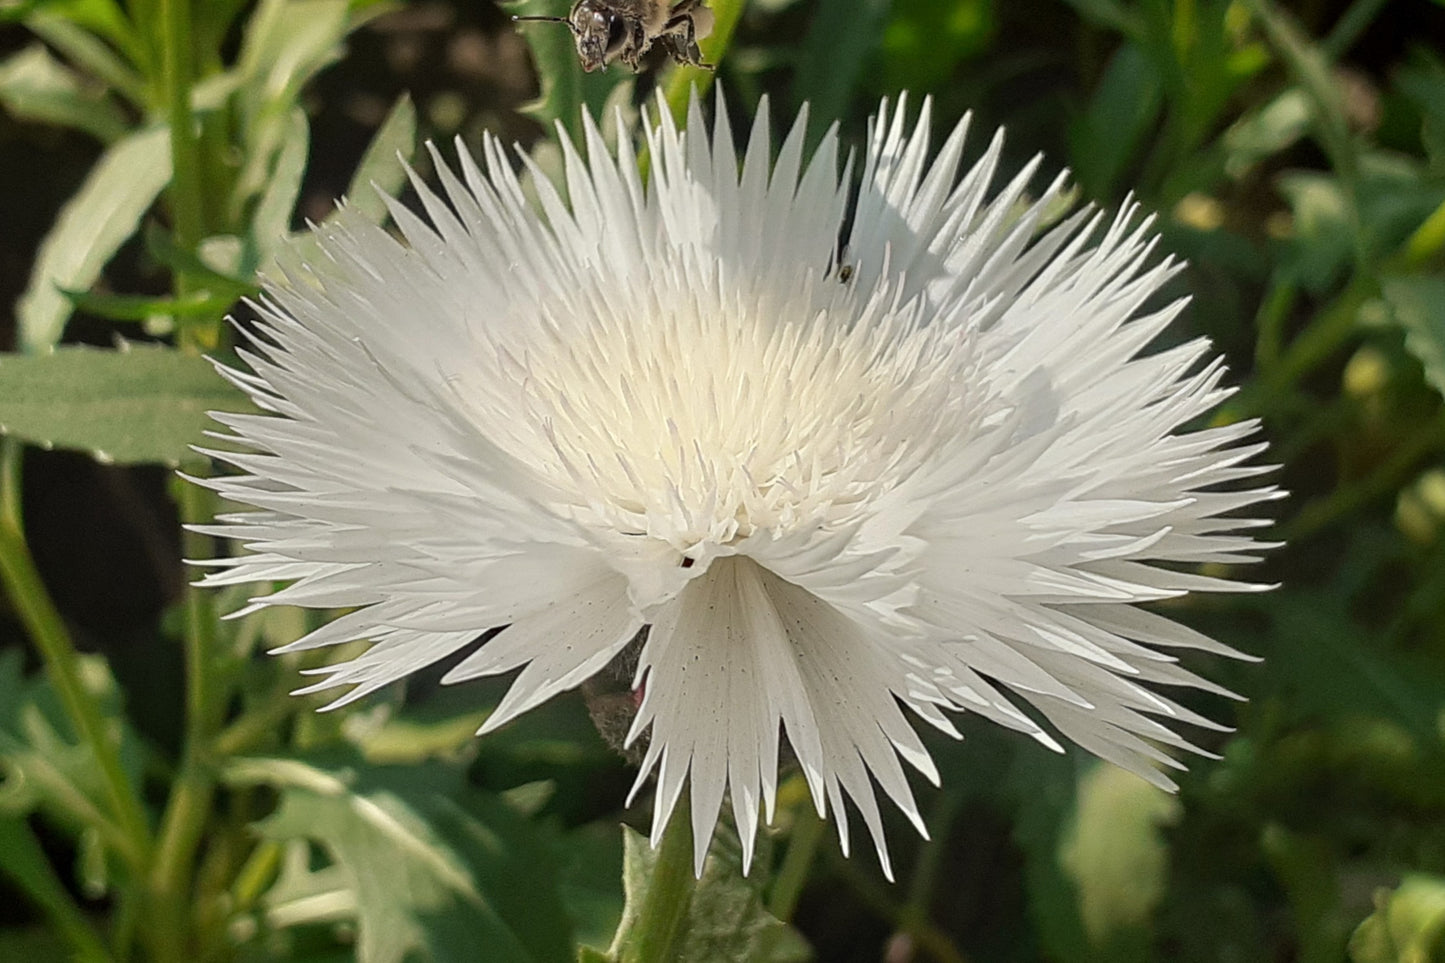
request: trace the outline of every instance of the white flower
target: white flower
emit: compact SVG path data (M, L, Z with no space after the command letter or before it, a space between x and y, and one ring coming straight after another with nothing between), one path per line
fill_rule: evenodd
M959 179L966 122L928 163L929 106L909 132L903 103L883 106L869 133L862 183L847 236L850 176L839 173L835 130L805 165L801 116L772 163L766 103L761 106L740 166L722 107L710 139L695 101L685 134L667 116L647 132L648 177L624 139L615 160L589 119L585 161L564 137L566 202L535 168L539 214L495 139L484 141L485 169L461 149L460 178L437 159L445 198L416 183L430 223L392 203L407 245L353 216L319 232L321 260L266 295L247 372L223 371L270 415L218 415L250 454L214 453L244 473L205 483L257 511L225 516L208 531L246 544L206 584L290 580L289 587L254 602L355 609L282 651L371 639L373 646L304 691L350 685L339 706L474 644L484 630L509 625L450 670L447 682L522 669L483 732L596 674L649 624L635 683L643 695L629 739L651 732L637 786L657 771L654 842L688 781L698 867L727 794L749 859L760 811L772 819L782 730L822 813L830 804L846 849L846 793L888 864L873 782L924 832L900 759L936 783L939 776L904 710L956 736L946 712L971 711L1060 749L1050 730L1165 787L1173 749L1192 749L1173 725L1208 721L1153 691L1158 684L1216 688L1177 664L1179 647L1238 654L1135 603L1248 586L1192 573L1195 564L1250 561L1239 510L1274 493L1233 484L1258 474L1252 422L1185 431L1229 393L1204 341L1147 350L1183 306L1145 307L1177 267L1152 261L1148 225L1085 211L1040 234L1063 178L1033 203L1024 194L1038 161L993 192L1001 138Z

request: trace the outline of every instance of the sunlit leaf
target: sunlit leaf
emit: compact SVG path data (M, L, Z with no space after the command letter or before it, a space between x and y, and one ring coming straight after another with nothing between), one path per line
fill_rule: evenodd
M406 182L406 164L412 157L416 148L417 117L415 108L409 96L403 93L393 105L368 146L352 177L346 193L348 206L374 223L380 223L388 216L381 195L396 195Z
M75 128L86 132L105 142L115 141L125 133L126 125L123 117L113 104L96 92L86 91L71 70L53 58L43 46L35 44L0 62L0 104L16 119Z
M250 407L240 392L220 377L207 359L159 346L131 345L117 352L84 347L60 347L45 355L0 355L0 432L37 445L82 450L105 462L177 464L189 455L189 446L205 442L204 431L216 427L205 414L211 410L244 410Z
M297 107L289 112L284 136L259 201L251 218L252 233L258 249L263 252L272 250L288 236L309 158L310 146L309 124L304 110Z
M341 57L345 36L357 25L347 0L263 0L247 20L237 70L246 162L238 176L232 199L232 212L238 219L252 199L264 190L292 124L292 111L304 85L323 69Z
M1242 115L1225 132L1221 141L1226 152L1225 169L1232 178L1242 178L1261 161L1291 146L1307 133L1311 118L1310 103L1306 94L1298 87L1291 87L1263 106Z
M171 163L168 131L158 126L117 140L101 157L82 186L61 211L58 220L41 245L27 289L16 305L19 347L25 352L40 352L58 342L73 306L61 289L82 290L90 288L114 253L136 230L143 216L170 180Z
M139 48L135 34L123 20L115 19L109 31L92 32L71 16L51 12L49 8L56 5L47 5L46 9L23 19L28 28L60 52L75 66L94 75L137 106L143 106L148 92L146 82L136 67ZM115 8L114 4L106 2L96 6ZM111 35L111 43L101 37L107 32ZM126 52L125 57L116 52L117 46Z
M743 876L735 841L720 833L714 840L675 944L678 960L712 963L746 960L752 963L801 963L812 958L812 950L794 928L770 915L763 905L757 879ZM645 837L624 826L623 886L627 897L613 951L626 945L654 875L657 856Z
M1060 849L1060 861L1076 884L1080 902L1080 916L1092 943L1103 944L1118 931L1144 926L1163 895L1167 880L1168 851L1160 830L1178 819L1181 806L1176 798L1121 768L1097 763L1080 778L1073 821Z
M257 826L265 838L288 842L304 838L320 845L343 872L353 899L358 932L357 958L364 963L395 963L420 957L438 963L475 961L482 952L488 961L534 963L572 960L573 952L550 861L525 820L493 796L467 789L455 771L436 764L388 768L370 766L350 755L323 762L288 758L243 759L232 762L226 777L235 785L268 785L280 794L279 806Z
M1445 959L1445 877L1420 874L1413 874L1406 877L1395 891L1380 891L1375 898L1376 911L1360 925L1349 941L1349 952L1353 963L1439 963Z

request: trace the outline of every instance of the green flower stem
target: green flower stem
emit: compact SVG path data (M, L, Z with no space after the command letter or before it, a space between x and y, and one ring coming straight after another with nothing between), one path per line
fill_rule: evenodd
M151 901L148 934L152 955L160 963L177 963L194 958L192 909L196 854L211 813L216 785L216 768L211 754L212 740L224 713L225 695L219 691L214 671L216 655L215 614L209 594L189 586L185 603L186 720L181 765L165 809L149 883ZM163 43L163 77L171 141L173 176L169 197L175 240L180 248L194 253L205 234L201 160L191 99L193 67L191 0L161 0ZM207 491L177 479L175 496L183 524L209 521L211 500ZM179 348L195 352L210 346L201 325L191 324L180 329ZM209 539L187 532L183 540L187 558L207 558L211 550ZM177 297L185 297L191 286L183 271L174 278Z
M55 873L37 838L22 816L0 816L0 851L7 855L0 868L46 915L56 931L68 941L74 953L74 958L82 963L103 963L111 959L97 933L71 898L63 883Z
M679 959L678 941L696 884L693 868L693 848L690 807L686 798L681 798L675 807L658 848L658 855L643 903L629 935L618 953L619 963L670 963Z
M775 877L768 901L768 911L778 919L789 923L795 910L820 844L825 836L826 824L818 815L810 800L806 800L797 809L783 861Z
M82 741L90 748L103 777L110 806L124 844L120 855L135 869L142 868L149 856L151 844L150 828L139 796L121 763L118 744L109 731L102 709L82 682L78 657L68 631L36 569L25 538L20 510L20 444L7 438L0 446L0 576L29 634L40 653L48 675Z
M710 5L714 19L713 32L700 44L704 61L715 65L720 64L726 53L745 6L745 0L714 0ZM712 85L715 75L714 71L692 67L678 67L671 72L665 84L665 98L674 117L680 120L684 120L691 91L695 85L700 95Z
M199 147L191 103L192 64L191 35L191 0L160 0L162 13L161 22L163 33L163 76L166 112L170 130L173 176L170 192L170 207L176 243L187 252L194 252L204 235L203 200Z
M154 903L153 934L162 944L153 947L160 961L191 959L186 942L188 913L191 909L196 854L212 810L218 770L213 749L222 721L227 696L219 688L214 669L218 648L213 600L207 591L189 585L185 603L186 722L181 765L163 816L150 887ZM211 499L208 491L181 479L175 479L175 495L183 522L189 524L210 520ZM196 559L211 555L209 538L186 531L183 542L187 558Z

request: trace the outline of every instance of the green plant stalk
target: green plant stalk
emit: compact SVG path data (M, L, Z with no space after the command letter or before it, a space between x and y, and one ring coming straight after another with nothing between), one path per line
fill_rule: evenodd
M56 931L61 934L72 947L75 959L84 963L105 963L110 957L98 935L75 903L52 867L37 838L22 816L0 816L0 851L8 854L0 868L44 913Z
M173 165L173 178L170 191L170 209L176 242L184 250L194 252L204 236L204 213L199 146L191 104L192 62L191 39L191 0L161 0L163 41L163 79Z
M783 862L775 877L768 901L768 910L774 917L789 923L795 910L820 844L825 835L826 823L819 817L810 800L798 807Z
M165 808L149 882L151 901L148 936L153 956L160 963L178 963L196 957L189 940L195 929L191 917L196 854L209 819L216 786L216 768L211 757L212 740L224 712L224 694L218 691L213 667L216 654L215 617L210 596L193 586L187 589L185 608L186 715L181 765ZM163 67L174 171L169 198L176 242L183 250L195 252L205 232L200 153L191 103L192 59L191 0L161 0L163 39ZM202 522L209 519L210 498L202 488L177 480L176 497L183 525ZM196 352L204 348L201 324L184 325L178 338L181 349ZM209 539L187 531L182 539L187 558L205 558L210 552ZM174 278L177 298L190 294L190 282L183 271Z
M150 827L140 797L122 766L117 744L109 737L103 710L82 683L78 656L68 631L38 573L25 539L20 509L20 444L10 438L0 442L0 575L28 633L42 657L48 677L55 688L76 731L93 753L104 781L113 816L126 843L120 854L134 869L141 870L149 856L151 845Z
M697 881L693 871L693 847L690 806L686 798L681 798L675 806L658 848L658 858L635 924L617 956L621 963L670 963L679 959L678 941Z

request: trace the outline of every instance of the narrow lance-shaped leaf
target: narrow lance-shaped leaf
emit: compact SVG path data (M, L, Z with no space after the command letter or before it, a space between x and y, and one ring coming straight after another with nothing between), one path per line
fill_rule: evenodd
M141 219L170 180L171 166L168 130L157 127L133 134L115 143L99 160L77 194L65 205L53 229L41 244L27 288L16 306L19 345L24 352L38 353L57 343L74 308L62 289L77 290L89 288L118 248L136 231Z
M285 135L275 155L275 160L252 219L252 229L257 247L263 252L270 251L287 237L309 159L310 137L309 125L304 110L298 107L289 112Z
M86 132L105 142L112 142L125 134L127 125L115 105L97 93L86 91L73 71L52 57L44 47L37 44L15 54L0 64L0 104L17 119L74 128Z
M251 407L239 392L221 378L206 359L163 347L134 345L117 351L65 346L43 355L7 355L0 358L0 432L42 446L84 450L105 462L177 464L188 455L189 446L206 441L204 431L213 426L205 412L215 409L235 411Z
M350 182L346 195L348 206L374 223L381 223L387 217L387 209L381 195L394 195L403 187L406 176L405 161L409 161L415 152L417 120L415 107L408 96L404 94L397 99L370 143Z

